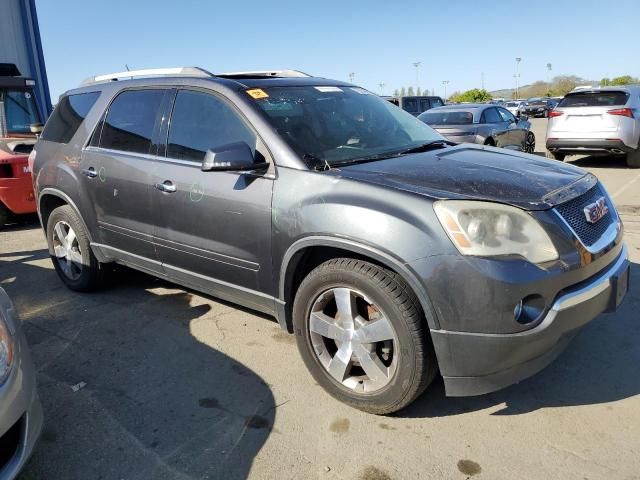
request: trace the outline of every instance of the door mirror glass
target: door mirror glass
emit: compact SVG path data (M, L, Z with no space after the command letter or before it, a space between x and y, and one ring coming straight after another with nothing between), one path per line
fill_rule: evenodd
M252 150L246 142L238 142L210 149L206 153L201 168L202 171L244 171L265 170L269 167L267 162L256 162Z

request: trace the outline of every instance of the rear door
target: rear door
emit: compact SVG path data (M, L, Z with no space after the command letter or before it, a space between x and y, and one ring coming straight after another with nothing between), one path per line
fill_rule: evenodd
M201 171L201 165L207 150L238 142L246 142L261 161L270 157L256 133L236 108L224 98L209 90L179 89L176 94L168 130L163 136L167 137L166 154L154 176L152 184L170 186L169 191L153 188L152 195L156 228L154 239L159 257L168 276L179 282L245 304L253 302L257 309L262 302L272 302L267 306L273 308L273 301L260 296L257 292L270 290L271 274L271 200L274 174L273 165L268 175L258 175L247 172Z
M99 230L100 243L104 245L113 257L157 273L161 268L156 256L152 238L154 227L154 212L152 208L152 188L156 162L153 155L162 117L162 106L171 90L147 88L121 91L111 103L93 135L89 145L82 153L81 167L96 214Z
M634 120L618 115L612 115L608 111L624 107L628 101L629 93L622 91L592 91L590 92L577 92L568 94L559 104L556 110L562 112L562 115L551 118L553 132L569 134L576 138L610 138L618 131L625 120Z

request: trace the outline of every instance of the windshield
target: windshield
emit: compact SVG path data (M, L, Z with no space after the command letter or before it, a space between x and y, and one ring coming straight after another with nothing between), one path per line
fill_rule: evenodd
M329 165L367 159L371 157L381 158L399 154L408 149L434 141L445 140L438 133L411 115L387 101L363 89L355 87L315 86L292 86L249 90L250 94L265 113L270 123L298 155L303 159L325 162Z
M31 125L41 124L40 118L33 94L31 92L23 90L0 90L0 99L4 105L4 110L6 121L7 133L31 134Z
M469 124L473 123L473 115L471 112L455 111L432 111L421 114L418 118L422 121L430 125L454 125Z

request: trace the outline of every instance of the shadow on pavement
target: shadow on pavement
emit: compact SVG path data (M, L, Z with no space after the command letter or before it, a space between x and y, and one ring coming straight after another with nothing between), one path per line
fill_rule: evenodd
M41 440L20 478L25 479L101 478L156 479L246 478L256 455L269 436L275 417L275 402L269 387L261 378L245 366L197 339L192 332L195 322L207 322L199 327L217 329L215 319L233 310L222 306L217 316L210 315L210 304L196 304L191 295L166 282L129 270L122 272L118 285L93 294L78 294L65 289L53 270L37 264L49 261L46 249L37 251L0 254L0 282L13 300L22 319L38 371L39 390L45 413L45 426ZM72 386L85 382L86 386L74 392Z
M598 404L623 400L640 394L640 377L637 372L637 367L640 363L640 323L637 313L640 308L640 264L631 263L630 289L624 302L616 313L602 315L585 327L569 345L564 353L543 371L521 383L500 391L481 396L460 398L444 396L444 387L441 377L417 401L396 415L411 418L456 416L470 412L501 407L492 415L518 415L544 408Z
M590 167L601 168L624 169L629 169L626 163L626 160L624 156L589 156L578 158L570 156L564 160L568 163L585 168Z

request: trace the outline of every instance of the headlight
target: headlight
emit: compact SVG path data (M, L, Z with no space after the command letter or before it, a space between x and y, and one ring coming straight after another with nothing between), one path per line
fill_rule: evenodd
M13 361L13 343L12 338L1 314L0 315L0 385L2 385L10 373Z
M477 201L452 201L436 201L434 208L440 222L458 250L464 255L484 256L519 255L533 263L541 263L558 259L558 254L548 235L536 220L525 212L515 207L487 202Z

